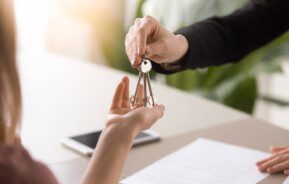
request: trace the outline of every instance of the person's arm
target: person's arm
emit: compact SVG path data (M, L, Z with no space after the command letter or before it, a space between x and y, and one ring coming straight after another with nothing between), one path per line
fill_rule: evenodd
M132 145L132 143L136 133L136 131L130 130L126 130L124 127L117 126L105 128L99 140L99 142L92 157L83 179L81 183L84 184L116 184L119 180L123 166Z
M182 69L191 68L204 68L202 67L221 65L230 62L236 62L252 51L268 43L275 38L286 32L289 27L289 0L251 0L247 5L231 14L223 17L215 17L204 20L185 28L179 30L175 33L184 35L187 39L189 44L188 54L182 59Z
M149 128L159 119L163 116L164 110L164 106L160 105L156 105L150 108L140 107L138 108L130 106L129 97L129 81L126 76L117 87L110 111L110 116L106 123L106 126L101 135L92 157L84 175L81 181L81 184L114 184L118 183L124 164L132 145L134 139L139 132ZM137 96L142 97L142 87L141 85Z
M260 47L266 44L278 36L286 32L289 27L289 0L251 0L248 4L231 14L223 17L214 17L201 21L179 30L173 34L166 31L154 18L148 17L137 20L127 35L126 42L126 52L132 64L137 65L140 63L140 59L146 51L148 58L154 61L153 66L154 70L160 73L172 73L187 69L204 68L202 67L214 66L237 61L255 49Z

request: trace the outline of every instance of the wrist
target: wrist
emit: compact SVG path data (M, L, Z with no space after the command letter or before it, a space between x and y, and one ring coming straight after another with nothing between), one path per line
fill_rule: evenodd
M128 140L132 139L133 140L137 135L139 131L138 132L138 127L134 124L126 122L125 123L125 119L121 119L123 118L117 120L119 121L116 122L110 122L106 124L108 125L104 128L104 132L109 132L115 135L119 136L119 138Z

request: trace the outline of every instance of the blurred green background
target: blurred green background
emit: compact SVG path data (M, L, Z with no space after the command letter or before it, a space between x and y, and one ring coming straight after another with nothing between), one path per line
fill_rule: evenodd
M150 15L159 20L164 27L170 31L174 32L179 28L215 15L220 16L228 14L243 6L248 0L89 0L85 1L77 0L53 0L55 6L50 9L48 21L47 47L51 51L100 64L108 65L117 69L136 74L137 71L131 67L125 52L124 42L126 34L129 28L133 23L135 18ZM180 73L167 76L152 73L152 78L157 81L190 93L197 94L248 113L253 113L256 102L263 101L280 106L289 106L288 97L284 98L279 95L272 95L260 91L260 76L265 75L271 75L282 71L284 61L288 60L289 50L289 35L287 33L261 48L248 55L236 64L229 64L217 67L210 67L205 69L193 70L188 70ZM269 88L275 84L267 82L266 88ZM30 43L29 40L22 43Z
M196 93L210 99L217 101L226 105L252 114L257 97L281 105L288 105L288 103L283 101L266 96L262 96L258 94L258 86L256 76L262 73L282 72L280 63L289 56L289 35L285 34L267 45L255 51L236 64L227 64L223 66L215 67L210 67L206 69L193 70L189 70L176 74L165 76L165 82L169 85L192 93ZM135 17L142 17L147 14L151 15L157 19L169 30L174 31L181 27L185 26L214 15L222 16L231 12L244 5L248 1L244 0L184 0L181 2L174 0L161 0L157 1L151 0L138 0ZM110 66L132 73L137 72L131 68L125 53L124 40L127 30L124 25L120 25L116 32L119 38L109 42L103 42L102 47L105 56ZM117 53L117 58L110 57ZM154 77L160 74L153 74Z

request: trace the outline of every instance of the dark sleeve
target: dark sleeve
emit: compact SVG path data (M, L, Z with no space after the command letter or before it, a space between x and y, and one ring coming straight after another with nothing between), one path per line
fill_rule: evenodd
M268 43L288 30L289 26L289 0L252 0L243 7L244 8L239 9L231 14L223 17L213 17L196 23L176 31L176 34L184 35L188 41L189 45L189 49L185 56L181 60L181 66L180 70L202 68L210 66L216 66L232 62L237 62L249 53L258 48ZM164 70L161 66L154 63L153 66L154 70L160 73L174 73Z

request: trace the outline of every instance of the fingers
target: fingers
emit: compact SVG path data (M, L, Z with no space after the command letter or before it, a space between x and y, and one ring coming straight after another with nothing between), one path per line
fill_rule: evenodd
M142 20L140 26L139 25L138 31L136 35L137 36L138 54L142 56L146 52L146 48L147 40L150 35L155 34L156 36L157 30L157 22L153 17L149 16L145 16Z
M257 162L257 166L260 171L263 172L274 173L282 171L288 168L289 170L288 164L289 166L289 155L288 151L283 149L284 150L279 151L279 152L274 154L268 158L263 160L259 162Z
M258 167L261 172L270 172L273 166L274 166L283 162L287 160L289 160L289 154L284 154L286 155L279 155L271 159L259 166Z
M146 46L149 37L155 38L158 32L158 23L153 17L149 16L145 16L145 17L141 19L139 18L136 19L134 24L130 29L126 37L125 45L126 49L126 52L130 60L133 67L137 66L141 63L141 59L144 54L145 54L146 50Z
M257 162L256 165L259 166L278 156L286 153L289 153L289 150L287 149L283 149L283 150L278 151L280 152L276 152L269 157L260 161Z
M139 18L137 18L134 23L135 24L130 27L129 31L126 36L125 45L127 55L130 61L132 66L135 68L139 65L136 63L140 63L141 58L139 56L137 52L137 37L135 36L138 30L138 28L141 22L141 19Z
M135 67L134 65L135 51L134 53L135 45L133 41L132 42L134 31L134 26L131 26L128 33L127 34L125 40L125 47L126 53L130 61L132 66Z
M285 161L278 163L280 164L276 164L272 166L267 169L267 172L271 174L280 172L286 170L284 169L289 169L289 158L288 158L289 156L287 155L287 160L283 160Z
M122 80L122 81L124 84L124 88L122 96L122 102L121 107L124 108L130 108L130 102L129 97L130 99L129 94L129 79L128 77L124 77Z
M138 38L137 36L133 36L132 38L133 42L132 41L133 49L134 57L132 62L134 67L137 67L141 62L141 56L143 56L139 54L139 50L138 41L137 42ZM141 19L139 18L138 17L135 21L134 26L133 35L136 35L138 33L139 27L141 23Z
M257 162L256 165L259 166L260 166L270 160L276 157L276 155L273 155L267 158Z
M120 108L122 103L122 99L123 91L125 87L125 85L123 81L121 81L118 85L115 91L115 92L111 106L111 110L113 109Z
M274 153L285 149L289 147L279 147L271 146L270 149L271 152Z

